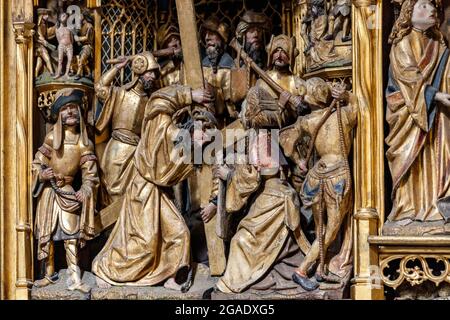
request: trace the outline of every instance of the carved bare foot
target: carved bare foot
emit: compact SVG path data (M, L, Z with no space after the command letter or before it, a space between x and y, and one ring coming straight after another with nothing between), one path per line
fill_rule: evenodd
M68 287L68 290L72 291L77 290L83 293L89 293L91 289L89 286L80 282L81 283L78 283Z
M111 287L111 284L108 283L102 279L96 276L95 277L96 283L99 288L103 289L107 289Z
M176 283L175 278L169 278L164 284L164 288L172 290L181 291L181 285L180 285Z

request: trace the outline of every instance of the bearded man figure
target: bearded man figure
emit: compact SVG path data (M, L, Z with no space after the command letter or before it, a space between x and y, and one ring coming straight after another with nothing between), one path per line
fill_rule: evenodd
M272 28L270 20L265 14L249 10L244 13L236 29L236 37L245 51L253 60L260 67L264 69L266 67L267 59L267 54L265 48L268 41L268 36ZM239 66L243 66L242 62L238 56Z
M80 109L84 93L80 90L62 89L57 94L51 109L52 116L56 122L53 129L46 136L44 142L37 152L32 165L33 181L33 196L38 199L36 211L34 232L37 240L37 258L46 262L44 278L38 280L33 284L37 287L43 287L53 283L57 278L54 268L54 241L63 241L66 253L67 267L67 273L69 280L68 290L78 290L85 293L91 289L81 282L81 275L77 264L78 256L78 248L83 247L87 241L94 237L94 216L97 191L99 183L96 158L93 143L89 140ZM81 174L81 186L76 192L74 183L78 174Z
M116 65L104 74L99 81L94 85L98 99L104 103L102 110L96 123L96 128L100 134L111 125L112 133L111 138L107 144L100 162L102 184L104 189L102 193L102 203L105 208L123 195L131 179L131 163L137 146L140 140L142 123L146 104L149 97L155 89L157 80L159 76L159 66L152 54L148 52L144 52L133 59L132 70L136 76L134 80L124 86L118 87L112 85L117 73L129 63L130 58L122 58L122 62Z

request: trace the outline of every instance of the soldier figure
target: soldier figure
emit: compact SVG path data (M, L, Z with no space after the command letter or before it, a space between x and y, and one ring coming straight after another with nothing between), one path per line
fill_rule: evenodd
M63 89L57 93L55 102L51 108L51 112L56 121L54 128L46 137L43 145L39 148L32 165L33 171L34 197L38 198L35 221L35 234L38 244L38 259L46 262L45 278L35 281L35 287L43 287L55 282L57 276L54 272L54 241L64 241L69 279L69 290L79 290L86 293L90 288L81 283L80 272L77 263L77 248L84 246L86 241L94 238L94 214L97 190L99 183L96 158L93 144L88 138L84 122L80 110L83 94L82 90ZM81 172L82 184L78 191L74 191L74 178Z
M95 85L95 89L98 99L104 103L102 110L96 123L96 128L101 134L111 123L112 135L105 149L100 165L102 173L101 177L103 186L108 194L102 193L103 206L107 206L122 196L131 178L131 165L135 150L140 140L142 122L146 104L150 95L156 89L154 84L159 75L159 65L151 53L145 52L132 59L132 70L136 76L134 80L121 87L116 87L112 84L118 72L128 64L130 58L121 58L122 62L116 65L106 72Z
M51 12L51 10L43 8L39 8L38 11L37 34L37 44L36 53L37 57L35 73L35 77L38 77L41 73L43 67L47 68L47 69L52 76L54 73L54 68L51 60L51 56L49 51L53 51L57 48L47 41L53 39L56 35L56 26L49 26L49 15Z
M91 75L91 68L90 64L94 54L94 29L91 18L89 12L85 11L81 16L81 29L78 35L74 36L75 40L81 45L81 50L77 58L78 62L78 68L77 72L76 79L80 79L85 74L89 76Z

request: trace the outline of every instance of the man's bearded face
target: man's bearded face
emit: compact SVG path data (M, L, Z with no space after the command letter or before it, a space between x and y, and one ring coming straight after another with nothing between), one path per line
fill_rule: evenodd
M62 124L68 126L72 126L79 125L80 123L80 116L79 112L78 105L74 104L68 104L61 109L61 116Z
M159 72L156 70L151 70L146 72L142 75L139 78L142 83L145 92L149 93L154 90L155 86L155 83L158 78L158 76Z
M252 27L247 30L245 35L246 39L244 49L247 54L251 57L253 61L261 67L263 67L265 62L266 57L266 53L263 42L263 33L261 29L256 27Z
M217 33L208 31L206 34L205 38L206 48L206 52L208 57L212 62L218 60L222 55L224 51L224 46L223 42L221 38Z
M168 48L174 49L174 50L178 53L174 55L174 58L181 60L182 60L182 56L181 45L180 39L178 36L172 35L169 39L166 46Z
M289 58L285 51L283 49L279 48L277 48L277 49L273 54L273 63L276 68L281 68L283 69L288 67L290 63L289 62Z

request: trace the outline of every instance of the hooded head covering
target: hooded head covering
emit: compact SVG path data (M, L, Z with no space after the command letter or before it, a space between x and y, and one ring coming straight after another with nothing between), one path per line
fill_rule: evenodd
M290 38L285 35L280 35L276 36L272 36L270 43L267 47L268 59L268 67L270 68L273 63L273 55L276 50L280 48L288 55L290 67L290 71L293 72L294 67L296 58L299 54L299 50L296 47L296 38L294 37Z
M81 107L83 105L84 91L77 89L68 88L66 89L62 89L58 91L55 97L55 101L51 107L51 115L54 120L56 120L53 131L53 146L54 150L58 150L61 148L64 139L63 134L63 126L61 112L60 112L63 108L69 104L76 104L78 107L79 116L80 120L80 132L82 140L83 145L87 146L89 145L89 141L86 128L82 114Z
M179 30L177 26L171 23L166 23L159 28L157 32L156 37L158 49L162 49L166 46L169 39L173 36L180 38L180 34Z
M245 34L248 29L252 27L257 27L263 30L264 34L264 40L266 39L266 35L270 34L272 29L272 25L270 19L263 13L249 10L245 12L241 18L239 23L236 29L236 37L241 44L245 46Z
M227 44L229 39L229 30L230 30L229 26L225 22L221 22L216 16L213 16L204 21L204 22L201 27L201 35L202 41L205 41L206 32L211 31L216 33L221 37L224 42L224 44Z

